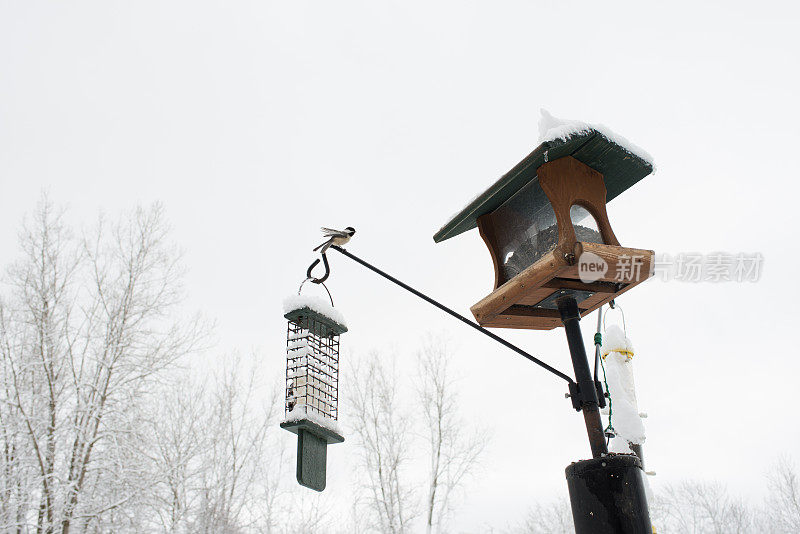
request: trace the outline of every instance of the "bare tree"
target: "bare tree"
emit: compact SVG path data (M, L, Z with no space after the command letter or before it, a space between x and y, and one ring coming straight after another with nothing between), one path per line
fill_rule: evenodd
M768 474L768 494L766 505L765 515L771 526L773 532L789 533L800 532L800 479L794 464L788 457L781 457L771 469Z
M718 483L712 483L692 481L686 481L676 485L669 485L656 492L655 501L651 506L651 520L660 533L676 533L693 532L715 534L742 534L754 532L754 512L743 502L730 496L724 486Z
M393 370L388 370L376 354L371 354L368 360L352 367L348 381L349 393L350 417L358 448L360 474L365 477L363 484L366 494L364 501L372 519L371 527L380 532L396 534L408 532L415 510L413 492L405 480L405 469L409 459L409 444L410 420L401 407L397 395L397 378Z
M57 433L60 402L65 394L66 341L74 336L69 324L73 293L72 276L78 265L77 254L67 248L72 236L62 222L62 213L56 212L46 199L39 204L33 223L24 227L19 237L24 258L9 268L12 294L3 304L2 350L3 356L4 400L9 409L4 420L8 430L21 427L24 441L16 440L8 443L15 456L17 467L22 469L26 463L34 469L37 487L28 493L27 502L22 503L16 518L17 528L22 529L27 521L29 511L36 510L38 524L47 531L53 527L58 495L55 478Z
M86 530L143 493L152 481L142 475L132 461L128 438L136 426L133 415L146 402L148 386L157 375L193 348L200 337L197 322L182 325L170 319L181 297L179 255L169 242L161 208L139 209L113 226L102 221L88 239L76 239L64 223L63 215L45 198L39 204L32 222L19 234L23 257L9 269L7 278L9 290L0 310L0 357L2 361L2 421L7 479L3 489L15 496L2 508L6 525L24 531L30 526L43 533L68 532L77 525Z
M424 435L428 445L429 458L428 473L428 489L425 504L426 533L441 532L448 516L452 511L452 497L468 476L476 467L480 456L487 444L487 434L481 431L470 431L465 420L460 414L457 392L451 370L451 360L447 344L444 339L429 336L418 354L418 374L417 387L419 408L424 417L425 429Z
M196 492L204 466L203 455L207 449L211 438L207 424L207 389L205 383L193 379L189 373L181 373L171 382L160 388L160 401L144 421L145 432L140 447L149 458L149 470L154 473L157 481L151 489L135 522L148 530L174 533L189 532L198 505Z
M247 531L257 527L259 513L255 509L264 504L259 498L266 489L259 485L264 481L262 468L265 457L268 431L276 422L277 390L263 409L258 409L256 372L242 373L240 363L237 357L218 374L208 410L209 420L204 430L211 433L207 455L201 475L200 508L195 528L202 532L221 532L230 533Z
M15 335L8 330L14 326L9 321L7 306L0 299L0 339L3 345L0 351L0 373L3 380L0 395L0 438L2 445L2 455L0 462L2 469L2 479L0 479L0 530L11 532L23 532L31 504L29 496L34 490L37 472L29 452L29 442L22 412L15 398L15 384L11 377L11 369L15 362L11 361L9 355L14 351ZM22 382L30 378L27 374L18 378L17 385L29 389L28 385L22 386Z
M282 493L278 510L278 523L272 525L270 532L279 532L283 534L301 534L321 532L332 533L336 531L332 524L332 508L324 503L325 498L323 494L312 494L302 489L298 491L290 491ZM349 528L346 532L353 532Z
M179 384L172 381L161 388L163 403L148 422L149 433L141 448L150 452L151 470L159 480L151 490L150 497L136 522L140 530L176 533L312 532L325 530L327 511L312 500L298 498L296 493L285 488L291 482L283 476L288 459L277 428L277 411L281 397L275 387L267 395L260 387L260 374L254 369L245 368L239 357L223 357L221 368L208 380L200 380L184 375Z
M546 503L538 503L529 510L521 526L513 531L521 534L570 534L574 533L574 528L571 507L568 499L563 498Z

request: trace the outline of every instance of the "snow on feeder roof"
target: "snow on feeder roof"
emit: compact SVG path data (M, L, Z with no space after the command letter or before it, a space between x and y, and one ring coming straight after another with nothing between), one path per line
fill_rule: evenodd
M330 304L321 298L317 297L302 295L294 295L287 297L284 301L284 308L285 318L292 319L304 316L314 317L318 319L319 327L323 329L319 334L325 336L329 333L333 333L337 335L347 332L346 322L344 316Z
M653 251L621 247L612 229L606 211L606 202L616 197L653 171L652 159L646 152L602 126L555 119L544 110L540 125L541 144L511 170L454 216L434 236L434 241L440 242L476 227L488 248L495 268L494 291L471 308L478 323L486 327L537 329L551 329L562 325L555 299L566 294L574 295L582 317L653 275Z
M285 419L281 427L298 435L297 464L297 480L302 485L318 491L324 490L326 483L327 444L344 442L337 424L338 410L339 335L347 331L343 315L330 304L319 298L299 295L287 298L284 302L285 317L288 321L287 332L287 359L286 376Z
M607 192L606 202L610 201L654 171L653 159L648 153L604 126L574 121L558 120L542 109L542 118L540 122L540 145L486 190L473 199L468 205L452 217L434 236L434 241L438 243L475 228L479 217L495 210L528 183L537 180L537 171L543 164L569 155L603 175Z

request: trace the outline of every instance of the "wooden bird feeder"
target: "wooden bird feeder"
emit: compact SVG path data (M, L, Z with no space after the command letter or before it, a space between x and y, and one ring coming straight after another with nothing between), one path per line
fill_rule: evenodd
M490 253L495 272L494 291L470 308L477 322L486 327L548 330L562 325L555 298L567 294L575 296L582 317L647 279L653 274L653 251L621 246L608 220L606 203L652 172L652 165L591 128L567 139L545 142L450 220L433 238L437 243L477 227Z

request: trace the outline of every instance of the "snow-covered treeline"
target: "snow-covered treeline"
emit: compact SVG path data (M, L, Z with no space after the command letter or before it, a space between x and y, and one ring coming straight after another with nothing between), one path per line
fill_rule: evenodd
M293 506L277 489L285 461L283 448L276 444L277 402L258 390L255 375L231 357L207 376L191 372L192 361L207 344L210 326L197 317L180 317L182 271L178 249L171 243L161 206L135 210L112 222L101 218L91 230L78 233L66 225L64 214L44 198L20 231L18 258L5 270L0 301L0 532L213 532L268 531L280 525L278 510ZM316 512L312 506L303 517L313 522Z

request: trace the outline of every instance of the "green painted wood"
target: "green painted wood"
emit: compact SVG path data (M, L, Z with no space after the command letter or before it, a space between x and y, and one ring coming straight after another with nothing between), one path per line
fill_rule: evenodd
M348 331L347 327L338 323L329 317L313 310L307 307L303 307L298 309L290 311L284 315L285 318L298 324L301 324L301 317L308 317L314 319L317 324L317 328L313 333L321 337L328 337L331 335L340 335Z
M609 140L595 130L574 136L565 141L557 140L541 144L512 169L491 186L454 217L434 235L434 242L440 242L477 227L477 218L496 209L529 182L537 179L536 172L543 163L567 156L572 156L604 175L607 191L607 202L613 199L652 172L652 165Z
M326 488L326 467L327 445L326 440L306 430L300 429L298 433L297 463L296 476L298 483L313 490L321 492Z
M316 491L324 491L326 484L327 444L340 443L345 440L341 435L314 422L307 419L281 423L280 427L298 435L296 474L298 483Z
M340 443L344 441L344 437L333 431L307 419L299 419L301 420L280 423L280 427L299 435L299 430L304 430L313 433L323 439L328 443Z

